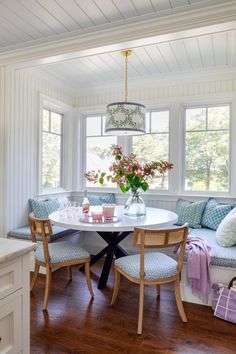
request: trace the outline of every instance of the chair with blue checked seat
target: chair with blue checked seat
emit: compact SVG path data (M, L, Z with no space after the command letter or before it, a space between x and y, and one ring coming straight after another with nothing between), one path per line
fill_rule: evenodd
M48 243L48 239L53 233L50 220L46 219L36 219L33 212L29 216L29 221L31 233L32 241L36 243L39 236L42 240L42 243L37 245L35 253L35 269L31 283L31 291L32 291L36 283L40 267L41 266L46 268L46 282L43 306L43 310L47 310L49 296L51 285L51 275L53 267L61 268L62 267L68 267L68 272L71 280L72 278L72 266L83 264L85 265L85 273L87 284L91 297L94 297L90 276L90 256L88 252L82 248L75 242L67 240L57 241L58 242Z
M115 262L115 284L111 304L114 305L118 294L120 282L120 275L122 275L129 280L139 285L140 288L139 295L138 335L142 333L143 312L144 298L144 285L156 285L157 289L157 295L160 296L160 285L167 283L174 282L174 290L177 307L181 318L183 322L187 322L186 316L182 302L180 290L180 275L183 263L188 232L188 227L187 224L179 227L168 229L150 230L138 228L134 228L134 244L140 247L140 254L132 255L119 258ZM166 248L175 247L179 245L179 255L177 261L163 253L159 252L155 252L145 253L145 248Z

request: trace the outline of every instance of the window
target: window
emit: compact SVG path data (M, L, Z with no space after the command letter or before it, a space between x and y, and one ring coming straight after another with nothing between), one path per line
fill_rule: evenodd
M117 144L117 136L104 135L105 121L105 116L87 116L86 119L86 171L95 170L95 171L100 170L105 172L109 172L108 168L109 164L113 161L110 148L112 144ZM101 184L94 184L86 181L86 187L99 187ZM114 183L106 183L106 187L114 187Z
M163 110L159 111L153 111L146 114L146 135L134 136L132 138L132 152L137 155L140 160L144 163L149 161L160 160L165 160L169 161L169 110ZM158 175L151 181L150 186L151 189L168 189L168 173L164 176Z
M192 191L210 191L225 192L229 190L229 163L230 127L230 105L224 105L220 106L213 106L190 108L185 109L185 190Z
M52 111L47 109L43 109L42 135L42 179L41 177L42 184L42 188L60 188L62 185L61 177L62 161L62 123L63 115Z

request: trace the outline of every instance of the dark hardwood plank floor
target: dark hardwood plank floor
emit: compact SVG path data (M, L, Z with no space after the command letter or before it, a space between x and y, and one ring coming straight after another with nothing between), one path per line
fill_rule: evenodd
M138 286L129 282L122 277L121 282L121 288L115 307L110 307L114 279L112 273L109 278L107 288L101 291L97 289L97 283L102 263L92 266L92 281L96 299L91 300L87 289L84 274L73 268L73 280L69 283L66 269L57 270L53 275L51 295L49 301L48 312L44 313L41 309L45 278L40 276L31 297L31 354L45 354L105 354L110 353L133 354L173 353L190 354L231 354L236 353L236 326L214 317L211 308L199 305L184 303L188 320L187 324L182 323L176 308L172 286L162 286L161 291L161 298L157 301L155 287L145 287L145 294L143 335L137 335L138 293Z

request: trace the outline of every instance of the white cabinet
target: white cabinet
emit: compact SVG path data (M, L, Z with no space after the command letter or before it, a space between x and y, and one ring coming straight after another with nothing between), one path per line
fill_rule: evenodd
M0 353L10 354L21 353L22 351L22 326L20 325L22 322L22 295L20 290L12 295L9 296L0 302L0 331L1 335L0 346Z
M30 296L29 290L30 275L29 271L30 261L30 253L35 246L33 243L4 239L0 238L0 354L30 354Z

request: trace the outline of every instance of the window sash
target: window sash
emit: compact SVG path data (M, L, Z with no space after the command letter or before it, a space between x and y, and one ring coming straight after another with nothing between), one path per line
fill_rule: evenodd
M214 193L214 195L221 194L225 195L230 194L231 190L231 173L232 165L231 152L232 144L231 139L232 115L232 109L231 104L227 103L223 103L221 104L211 104L191 106L184 106L183 133L183 150L182 173L182 190L184 193L191 194L212 195L210 194ZM227 177L228 186L227 190L218 191L210 189L211 190L186 189L186 137L187 133L210 133L213 132L229 132L228 145L228 179ZM208 108L216 108L218 107L229 107L229 129L222 128L216 129L208 129ZM206 109L206 129L204 130L201 129L197 130L186 130L186 111L190 109L194 109L196 108L202 108Z
M62 182L63 176L63 127L63 119L64 115L63 114L44 107L43 106L43 111L48 111L49 113L48 120L49 118L49 125L48 123L49 129L47 130L43 129L43 123L42 121L41 148L41 184L40 182L42 191L51 190L62 188L63 180ZM60 163L59 178L59 182L57 187L44 187L43 184L43 135L44 133L54 135L60 137ZM55 113L61 116L60 133L61 134L52 131L51 128L51 113Z

